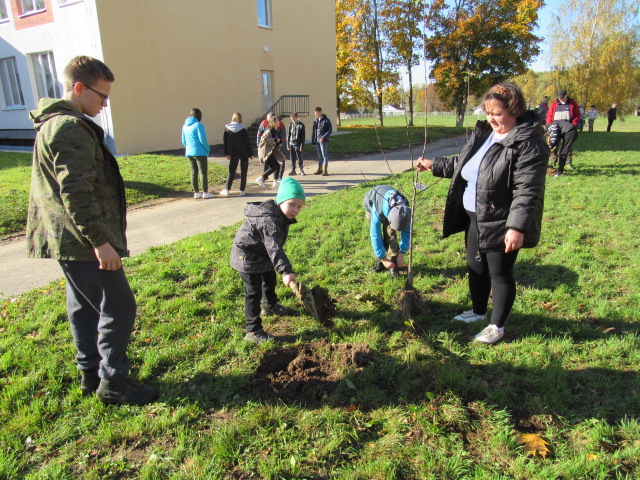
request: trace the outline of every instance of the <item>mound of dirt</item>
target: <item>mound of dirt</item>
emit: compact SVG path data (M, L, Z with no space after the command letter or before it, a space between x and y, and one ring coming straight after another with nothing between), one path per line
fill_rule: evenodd
M326 341L313 343L282 349L265 354L254 376L256 388L253 393L263 398L277 398L287 403L295 403L303 405L311 405L327 399L338 389L345 378L346 373L357 373L373 362L373 354L367 345L351 343L331 344Z

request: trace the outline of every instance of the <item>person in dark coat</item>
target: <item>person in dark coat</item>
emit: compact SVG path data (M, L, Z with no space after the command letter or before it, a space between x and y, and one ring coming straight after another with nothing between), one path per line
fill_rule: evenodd
M232 117L231 123L226 125L223 137L224 152L229 162L229 171L225 187L219 194L224 196L229 195L238 164L240 163L241 172L240 189L239 196L245 195L245 189L246 185L249 160L253 158L251 146L250 147L248 132L242 124L242 115L236 111Z
M332 131L332 125L330 120L322 111L322 107L316 107L314 110L315 119L313 123L312 134L312 145L315 145L318 161L318 168L314 174L320 174L324 176L328 176L328 163L329 159L328 154L328 144Z
M613 123L617 118L617 104L613 103L607 113L608 124L607 127L607 132L610 132Z
M287 239L290 225L296 223L295 217L299 214L306 200L306 195L301 185L291 177L287 177L282 180L275 200L248 203L245 208L246 219L236 234L232 248L230 264L239 274L244 282L245 300L246 331L245 340L258 344L274 339L263 328L261 315L291 315L293 310L279 304L275 289L277 282L277 274L282 275L282 281L286 287L296 280L290 261L282 248Z
M432 159L418 158L418 169L432 171L434 176L452 178L445 206L443 238L464 230L466 241L466 256L469 272L469 285L473 308L458 315L453 320L471 323L485 319L490 293L493 299L491 323L475 337L475 341L491 345L504 337L504 325L516 297L516 290L513 268L520 248L534 247L539 242L543 209L546 171L550 151L544 139L544 129L538 122L534 112L527 111L523 95L515 84L506 82L495 85L484 95L482 104L488 120L476 123L475 131L460 154L453 157Z
M299 116L297 112L291 113L291 122L288 127L287 132L287 147L290 153L291 169L288 175L296 175L296 161L299 166L300 173L303 177L305 174L303 166L303 162L302 153L304 149L305 137L305 125L299 120Z

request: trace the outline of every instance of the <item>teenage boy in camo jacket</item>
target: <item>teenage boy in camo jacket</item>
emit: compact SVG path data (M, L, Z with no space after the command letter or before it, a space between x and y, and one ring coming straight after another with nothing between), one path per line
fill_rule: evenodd
M129 255L125 233L126 225L126 203L124 185L116 160L105 145L103 129L87 117L95 117L107 105L114 75L104 63L91 57L80 56L73 59L64 70L65 92L63 99L42 98L31 115L36 131L26 237L28 257L57 259L66 278L67 308L70 325L77 351L77 367L82 372L81 389L85 396L96 392L104 403L142 405L155 400L159 394L157 389L143 385L129 378L130 364L126 352L136 316L136 303L122 267L122 258Z

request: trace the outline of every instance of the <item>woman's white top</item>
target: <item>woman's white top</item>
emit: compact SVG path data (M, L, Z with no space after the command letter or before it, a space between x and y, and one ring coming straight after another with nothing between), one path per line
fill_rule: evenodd
M482 160L489 149L493 144L505 138L508 133L499 134L495 132L492 132L485 142L480 148L463 167L461 173L462 177L468 182L463 197L463 203L464 207L467 211L476 212L476 204L477 190L476 192L477 180Z

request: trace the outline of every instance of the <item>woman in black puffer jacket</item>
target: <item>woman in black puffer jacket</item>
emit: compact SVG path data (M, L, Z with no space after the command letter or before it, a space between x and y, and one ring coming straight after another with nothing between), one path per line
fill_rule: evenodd
M506 82L494 86L484 95L482 103L488 120L478 122L474 133L458 156L433 159L419 158L418 169L432 171L434 176L452 178L445 207L443 237L465 230L467 263L469 268L469 284L473 309L456 316L453 320L471 323L485 318L491 292L493 305L490 325L474 338L480 343L493 344L504 336L504 324L515 300L516 292L513 268L520 248L536 247L540 237L547 163L550 152L544 138L544 129L537 124L535 113L527 111L523 95L515 84Z

